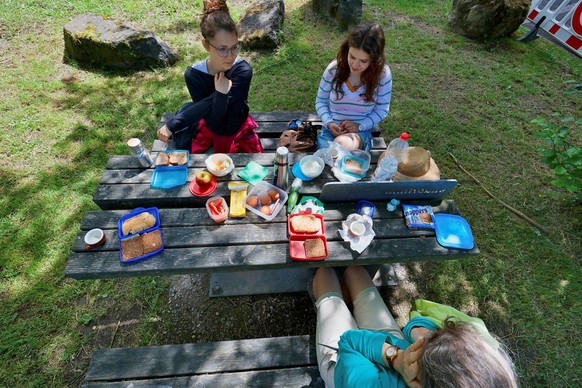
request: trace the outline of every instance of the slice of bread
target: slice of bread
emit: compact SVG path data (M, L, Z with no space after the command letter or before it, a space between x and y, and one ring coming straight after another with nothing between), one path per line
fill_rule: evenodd
M167 166L169 163L169 158L167 153L163 152L159 152L157 157L156 160L156 166Z
M291 224L292 230L296 233L318 233L321 229L321 222L318 218L313 215L298 215L291 218Z
M305 240L304 247L305 245L306 258L321 258L326 257L326 253L324 244L323 239L317 238L315 239L309 239Z
M141 239L141 237L137 237L128 239L121 241L122 259L124 261L131 260L144 255L144 251Z
M140 237L142 241L144 255L155 251L162 247L162 243L161 234L159 230L156 230L149 233L145 233Z
M185 152L171 152L167 155L169 155L169 161L171 165L182 165L186 164L187 158L187 153Z
M346 158L345 165L345 169L355 174L360 175L363 173L363 169L361 163L358 161L354 159L348 158Z

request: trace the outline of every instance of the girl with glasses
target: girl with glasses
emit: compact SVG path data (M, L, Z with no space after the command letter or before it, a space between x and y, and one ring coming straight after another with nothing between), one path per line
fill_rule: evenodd
M258 126L249 113L248 96L252 74L252 69L249 63L238 57L241 45L238 39L238 31L224 0L206 0L204 4L204 13L200 24L203 48L208 52L208 58L198 62L188 68L185 73L185 82L193 102L187 103L169 120L158 131L158 139L167 142L173 137L177 149L186 149L194 153L203 153L212 147L215 153L232 153L236 152L257 153L264 151L255 130Z
M384 53L385 40L383 31L380 25L374 24L362 24L352 28L340 47L335 60L330 63L324 72L320 82L315 105L318 114L324 123L324 127L318 137L318 148L327 148L330 141L334 141L348 150L359 149L370 150L372 142L371 129L384 119L388 114L392 89L392 78L390 68L385 64Z

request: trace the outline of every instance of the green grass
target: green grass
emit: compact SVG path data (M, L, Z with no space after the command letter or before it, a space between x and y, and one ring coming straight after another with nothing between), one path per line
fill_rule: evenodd
M201 1L32 1L7 0L0 4L0 112L0 247L0 386L77 386L85 373L87 354L99 336L91 326L98 318L113 315L124 307L138 309L141 322L127 342L136 345L157 344L168 279L157 278L76 282L63 276L67 256L85 212L98 209L91 200L109 155L129 153L124 141L135 135L150 144L161 112L176 110L188 97L181 74L187 65L205 56L196 36ZM581 60L541 39L528 44L517 43L515 37L478 45L448 31L446 19L450 1L365 1L363 18L383 24L387 38L387 57L395 80L390 116L381 126L388 141L404 129L412 134L411 144L430 148L444 175L460 180L452 195L473 229L481 254L474 259L413 266L422 296L480 315L491 329L503 338L513 353L523 386L580 386L578 326L581 322L580 204L568 193L549 184L553 177L536 150L542 144L532 136L539 129L529 122L538 116L552 120L552 113L582 117L580 93L566 94L570 80L582 81ZM249 53L255 74L250 97L251 110L312 111L319 77L341 41L342 33L311 13L308 0L288 0L283 45L273 53ZM87 12L104 14L155 32L182 56L174 68L124 74L83 69L62 63L62 26L76 15ZM502 200L524 212L552 233L547 237L491 199L452 162L448 152ZM580 145L581 131L573 132L574 143ZM242 10L232 4L233 15L239 16Z

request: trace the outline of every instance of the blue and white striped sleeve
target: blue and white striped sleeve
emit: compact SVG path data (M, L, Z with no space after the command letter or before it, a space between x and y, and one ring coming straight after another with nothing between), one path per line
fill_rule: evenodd
M329 124L333 122L330 109L330 95L332 88L332 80L335 73L336 67L334 60L325 70L320 81L315 103L316 112L321 119L323 123L324 127L328 127Z
M371 130L374 126L378 124L387 117L389 110L392 91L392 77L390 69L386 64L380 80L379 86L375 95L375 104L374 108L366 118L362 119L359 123L364 131Z

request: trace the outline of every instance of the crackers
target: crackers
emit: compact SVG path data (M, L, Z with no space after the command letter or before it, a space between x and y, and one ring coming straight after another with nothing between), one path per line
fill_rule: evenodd
M319 219L313 215L299 215L291 218L291 224L292 228L295 233L317 233L321 231L321 223Z
M326 257L326 251L323 240L319 238L313 239L306 239L304 244L305 248L305 252L306 258L321 258Z

